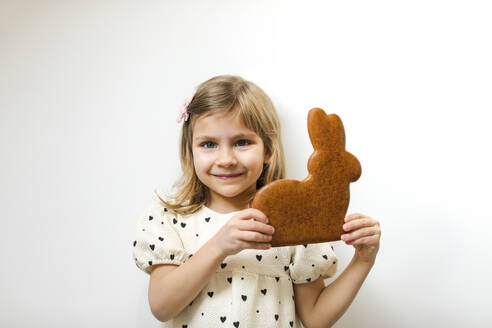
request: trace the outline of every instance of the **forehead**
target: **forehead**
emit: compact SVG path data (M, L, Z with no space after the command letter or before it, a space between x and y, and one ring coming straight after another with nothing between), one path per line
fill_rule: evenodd
M252 138L257 137L256 133L248 128L244 123L238 111L225 114L217 114L198 117L193 127L193 140L210 139L216 139L240 137L247 137Z

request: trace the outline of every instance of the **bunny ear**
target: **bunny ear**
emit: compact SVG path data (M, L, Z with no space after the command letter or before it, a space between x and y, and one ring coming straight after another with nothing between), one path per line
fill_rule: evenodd
M327 150L329 149L334 150L345 150L345 133L342 121L337 114L333 114L327 115L321 108L314 108L309 111L308 118L308 130L311 142L314 149Z

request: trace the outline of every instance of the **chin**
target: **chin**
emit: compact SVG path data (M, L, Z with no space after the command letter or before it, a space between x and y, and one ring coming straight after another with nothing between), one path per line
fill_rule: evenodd
M224 197L229 198L237 197L237 196L241 194L241 192L221 192L217 193Z
M246 189L242 189L238 190L237 189L233 190L220 190L216 191L216 192L224 197L230 198L238 196L242 194L246 191Z

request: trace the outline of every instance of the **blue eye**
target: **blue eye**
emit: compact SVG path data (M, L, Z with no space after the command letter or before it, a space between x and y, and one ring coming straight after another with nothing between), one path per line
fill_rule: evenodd
M238 142L239 144L241 141L245 141L247 144L248 145L252 143L248 140L244 139L240 140Z
M236 142L236 144L240 146L246 146L251 144L251 142L250 140L242 139ZM205 141L207 142L203 142L200 146L204 148L212 148L212 146L211 147L205 146L210 144L215 146L215 143L211 141ZM243 145L240 145L241 144Z
M201 147L207 148L211 148L209 147L205 147L205 145L210 144L215 144L213 142L209 141L203 143L202 142Z

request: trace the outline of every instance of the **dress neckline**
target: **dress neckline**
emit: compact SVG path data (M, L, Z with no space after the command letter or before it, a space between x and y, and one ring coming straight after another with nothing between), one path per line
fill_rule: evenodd
M217 216L229 216L236 213L240 212L241 211L236 211L225 213L220 213L216 211L211 209L208 207L204 205L202 205L203 209L204 209L209 212Z

